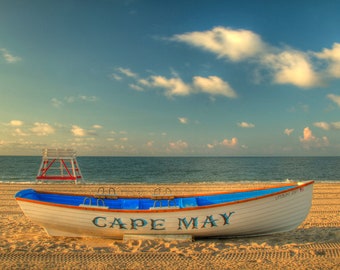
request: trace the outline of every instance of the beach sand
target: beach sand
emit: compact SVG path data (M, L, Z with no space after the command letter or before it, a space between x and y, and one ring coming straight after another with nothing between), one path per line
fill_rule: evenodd
M295 231L267 236L243 238L211 239L196 239L192 242L156 240L131 240L127 241L107 239L85 238L49 237L41 227L32 223L22 212L14 198L14 194L20 190L28 188L57 191L82 193L86 192L93 193L97 192L99 185L47 184L0 184L0 269L183 269L316 269L340 269L340 183L317 183L314 188L312 209L306 219ZM267 185L264 183L220 183L216 184L186 184L160 185L164 187L170 187L174 194L194 192L232 190ZM152 194L157 185L114 185L118 194Z

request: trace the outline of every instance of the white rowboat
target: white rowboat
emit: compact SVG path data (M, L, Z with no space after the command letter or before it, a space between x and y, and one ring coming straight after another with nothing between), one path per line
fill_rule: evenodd
M113 194L82 195L62 193L45 192L28 189L20 191L14 196L25 215L34 222L42 226L50 236L91 237L103 237L121 239L127 235L189 235L193 237L221 237L262 235L289 231L298 227L308 215L312 201L313 181L297 183L286 183L264 188L221 193L212 193L177 196L166 193L145 197L120 196Z

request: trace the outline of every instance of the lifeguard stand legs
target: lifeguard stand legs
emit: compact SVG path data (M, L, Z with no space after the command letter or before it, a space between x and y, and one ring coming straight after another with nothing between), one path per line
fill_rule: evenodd
M35 181L72 181L76 184L83 181L83 177L80 170L76 157L76 152L72 149L43 149L42 154L42 161Z

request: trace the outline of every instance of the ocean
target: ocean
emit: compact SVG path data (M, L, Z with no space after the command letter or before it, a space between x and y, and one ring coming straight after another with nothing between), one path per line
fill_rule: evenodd
M181 183L202 182L206 183L213 182L243 182L266 181L283 181L287 179L298 180L310 180L336 182L340 180L340 157L89 157L76 157L84 179L86 183ZM0 182L4 183L35 182L35 178L38 172L42 158L38 156L0 156Z

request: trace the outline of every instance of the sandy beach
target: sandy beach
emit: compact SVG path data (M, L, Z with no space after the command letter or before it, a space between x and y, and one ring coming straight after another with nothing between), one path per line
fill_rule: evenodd
M42 228L34 224L27 218L23 214L14 198L14 194L21 189L32 188L43 190L47 190L82 193L86 192L95 193L100 185L46 184L0 184L0 269L340 269L340 183L323 183L315 182L312 208L306 220L294 231L274 235L246 238L210 239L197 239L192 242L188 242L156 240L132 240L126 241L109 239L49 237ZM266 185L266 183L220 183L216 184L174 184L169 186L174 194L193 192L231 190ZM151 194L157 185L115 185L116 190L121 194Z

